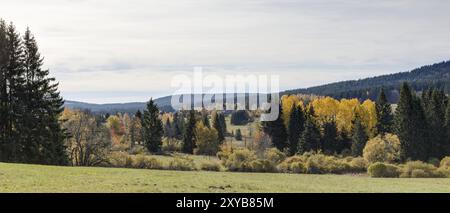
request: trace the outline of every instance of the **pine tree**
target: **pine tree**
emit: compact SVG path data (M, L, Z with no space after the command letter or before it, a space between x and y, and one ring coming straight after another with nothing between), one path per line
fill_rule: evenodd
M6 47L8 42L6 33L7 27L5 22L0 18L0 122L0 161L7 161L9 157L7 148L9 143L9 137L7 131L9 127L9 114L8 110L9 106L8 97L8 71L6 66L8 59L8 52Z
M159 111L156 104L154 103L153 99L150 99L150 100L147 104L146 110L144 110L142 122L143 132L144 132L143 139L144 144L148 150L148 151L153 152L159 152L162 144L163 128L162 123L159 117Z
M388 133L392 131L393 117L391 106L388 102L383 88L381 88L378 98L376 102L376 110L377 122L376 126L378 134L382 134Z
M450 154L450 101L447 102L445 117L445 131L446 137L444 147L444 152L445 156L449 156Z
M211 128L210 122L208 116L208 115L206 111L203 111L202 114L202 121L205 127L210 128Z
M193 109L189 111L188 120L184 135L183 140L183 151L184 153L193 154L193 151L195 147L195 136L194 132L196 125L196 121L195 112Z
M415 96L412 92L408 84L404 82L401 87L400 94L400 99L397 106L395 119L396 133L400 140L401 147L400 150L400 156L403 161L408 159L417 160L426 160L427 156L426 131L426 121L424 113L420 99Z
M167 118L164 124L164 135L165 137L172 138L173 136L173 131L171 123L169 118Z
M220 113L219 116L219 122L222 129L223 135L226 136L227 134L227 126L225 118L225 115L222 113Z
M352 142L351 151L353 156L362 156L363 150L365 146L368 139L368 137L365 131L365 129L361 122L360 118L357 116L356 116L353 127L352 132Z
M338 152L339 152L338 141L338 136L336 122L333 120L326 122L323 125L323 134L321 144L322 142L323 151L328 154L332 154Z
M437 158L440 159L445 156L444 147L446 143L445 124L445 111L447 100L444 92L433 89L429 89L423 93L422 99L428 127L427 133L428 133L427 141L428 141L429 157Z
M292 105L290 119L289 118L288 131L289 152L292 156L293 155L298 152L298 146L300 138L301 135L304 127L304 117L303 110L299 107L295 107L295 105Z
M316 125L314 117L314 109L311 104L305 116L306 117L304 130L300 138L299 148L299 152L302 153L310 151L318 151L321 149L320 138L320 131Z
M223 127L221 125L221 120L220 122L221 117L221 113L219 113L216 111L215 110L212 114L213 128L217 131L218 135L218 139L219 143L222 143L225 139Z
M262 124L262 128L263 132L270 136L273 144L276 148L280 150L284 150L287 146L287 132L286 127L284 124L282 113L283 113L282 109L282 105L280 103L279 108L279 112L278 117L276 120L272 121L263 121Z
M240 141L242 141L242 134L240 129L237 129L234 136L235 138L235 140Z
M176 112L175 114L174 112L173 119L173 129L174 137L176 138L180 138L182 135L182 131L181 126L182 126L181 124L182 120L180 120L180 116L178 112Z

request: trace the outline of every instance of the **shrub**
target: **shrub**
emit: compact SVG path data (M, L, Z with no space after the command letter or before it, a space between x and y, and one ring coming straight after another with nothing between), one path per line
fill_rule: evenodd
M133 155L144 154L146 153L146 149L143 146L139 145L135 145L130 149L129 153Z
M294 173L306 173L307 170L305 166L302 162L294 162L290 164L290 171L292 171Z
M436 167L439 167L440 166L440 162L439 159L435 158L430 158L428 161L428 163Z
M305 165L307 170L307 173L317 174L332 173L339 174L347 172L351 172L351 168L349 164L344 161L337 158L333 156L328 156L321 154L315 154L308 157L308 158Z
M208 171L221 171L221 166L220 164L216 162L212 162L208 161L209 162L205 162L201 163L200 168L201 170Z
M177 156L169 162L168 170L173 170L190 171L197 170L196 166L195 165L194 160L188 157L178 156Z
M217 130L213 128L209 128L202 123L204 122L198 122L196 126L195 132L196 144L197 148L193 150L195 154L206 155L216 155L219 149L219 143Z
M136 155L133 160L132 166L135 168L148 169L162 169L163 167L161 162L157 159L153 157L142 155Z
M252 171L250 164L251 161L257 160L257 157L254 151L250 151L249 149L243 148L244 149L239 149L233 150L231 154L230 154L225 158L223 162L225 167L230 171Z
M279 172L283 172L287 173L289 172L298 173L292 169L296 167L297 166L292 166L292 164L297 163L301 164L304 168L306 173L305 163L306 161L306 157L303 155L295 155L290 157L289 157L279 164L278 163L277 169ZM304 173L303 171L302 173Z
M399 177L400 172L398 167L394 165L384 163L380 162L378 162L371 164L368 168L368 173L370 177L383 177L390 178Z
M231 146L227 144L222 144L220 147L221 152L220 150L216 155L221 161L225 162L231 154L233 151L233 150L232 146Z
M111 152L109 156L108 157L108 162L110 166L116 167L120 167L131 168L133 163L133 161L132 156L125 152Z
M407 178L421 177L422 178L434 178L445 177L445 175L440 171L438 171L436 167L430 164L425 163L420 161L410 161L403 165L402 170L401 168L401 173L400 177Z
M400 142L397 136L392 134L386 134L383 136L379 135L376 137L369 140L366 145L363 151L363 155L365 160L370 163L379 162L386 162L390 163L395 162L399 160Z
M274 163L268 160L262 159L258 159L251 161L248 165L248 171L255 172L273 172L277 171Z
M275 164L278 164L286 159L286 154L282 152L276 148L269 148L271 149L267 149L264 153L264 159L266 159Z
M445 157L440 161L440 165L439 167L443 169L450 170L450 157Z
M352 171L355 172L363 172L367 170L367 162L364 158L360 157L356 157L358 158L352 158L350 162L349 163L350 166Z
M162 148L161 146L162 151L167 152L181 152L182 148L182 142L174 138L164 138L162 142Z

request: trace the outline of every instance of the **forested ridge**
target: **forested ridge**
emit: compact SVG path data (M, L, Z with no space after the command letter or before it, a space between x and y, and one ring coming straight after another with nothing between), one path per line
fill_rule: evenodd
M382 86L385 89L388 100L392 103L397 102L399 97L399 85L403 82L408 82L413 90L420 92L428 88L436 88L442 90L449 95L450 91L450 61L444 61L442 62L424 66L408 72L403 72L392 74L384 75L357 80L352 80L333 83L302 89L289 90L284 93L291 94L295 94L299 93L320 95L325 96L330 96L337 99L344 98L357 98L361 100L367 99L376 100L379 91Z

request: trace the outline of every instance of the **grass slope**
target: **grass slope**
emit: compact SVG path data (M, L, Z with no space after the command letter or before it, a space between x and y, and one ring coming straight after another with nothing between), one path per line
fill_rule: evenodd
M246 173L216 172L190 172L109 168L65 167L0 163L0 192L450 192L450 179L378 179L358 176L340 175L310 175L288 174Z

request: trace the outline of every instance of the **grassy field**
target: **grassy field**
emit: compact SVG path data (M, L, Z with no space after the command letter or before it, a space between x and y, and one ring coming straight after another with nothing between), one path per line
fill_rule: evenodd
M149 170L106 168L64 167L0 163L0 192L450 192L450 179L379 179L362 176L338 175L312 175L290 174L246 173L216 172L192 172Z

